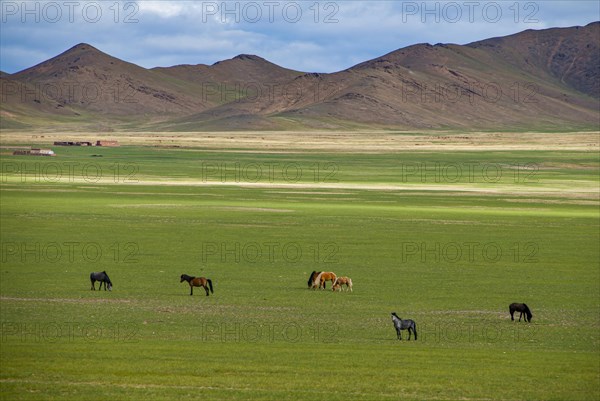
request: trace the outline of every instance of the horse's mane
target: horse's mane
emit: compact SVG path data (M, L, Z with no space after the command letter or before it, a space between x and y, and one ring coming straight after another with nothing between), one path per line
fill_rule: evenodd
M529 308L526 304L523 304L523 306L525 309L526 315L527 313L528 318L531 318L532 316L532 314Z
M107 273L105 272L107 271L103 271L103 272L105 276L108 281L108 283L112 284L112 283Z
M308 280L307 284L309 287L313 284L314 280L315 273L316 274L318 273L315 271L313 271L310 276Z

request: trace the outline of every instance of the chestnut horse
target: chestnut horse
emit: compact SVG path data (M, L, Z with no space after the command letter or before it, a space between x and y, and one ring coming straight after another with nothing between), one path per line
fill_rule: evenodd
M314 289L318 287L318 288L325 289L325 285L326 281L331 281L332 283L333 284L337 278L336 274L332 272L320 272L316 277L313 282L312 288Z
M212 283L210 279L203 277L198 277L190 276L186 274L182 274L181 277L180 282L187 281L190 287L190 295L193 295L193 287L203 287L206 292L206 296L209 296L209 287L211 293L214 293Z
M339 289L341 292L343 289L343 285L346 285L346 292L348 289L352 292L353 291L352 286L353 286L352 281L349 277L339 277L334 281L332 290L335 291Z

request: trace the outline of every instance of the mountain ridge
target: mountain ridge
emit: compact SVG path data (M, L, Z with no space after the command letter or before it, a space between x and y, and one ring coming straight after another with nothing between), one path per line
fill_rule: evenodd
M581 27L555 28L525 31L510 35L481 40L464 45L419 43L401 48L334 73L313 73L287 69L256 55L243 54L211 64L185 64L147 69L111 56L86 43L80 43L53 58L13 74L2 73L2 127L19 129L55 123L62 128L103 125L110 129L179 130L282 129L344 129L350 127L370 127L408 129L511 129L562 127L597 127L600 90L600 21ZM63 89L58 93L44 93L45 87Z

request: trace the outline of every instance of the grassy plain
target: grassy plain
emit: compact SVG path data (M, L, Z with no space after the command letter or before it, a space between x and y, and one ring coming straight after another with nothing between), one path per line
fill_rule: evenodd
M599 398L600 233L598 136L587 134L554 134L554 141L507 140L506 145L480 134L494 145L466 144L448 147L465 140L456 138L425 146L424 139L371 149L345 141L336 152L329 137L319 136L266 149L260 136L228 146L187 143L176 149L147 138L120 148L55 148L57 158L2 156L0 231L2 246L0 277L0 400L137 400L141 399L382 400L595 400ZM306 281L311 270L326 270L353 277L355 292L307 291ZM393 311L417 322L419 340L397 342L389 314ZM213 278L215 293L207 298L199 288L190 298L187 284L178 282L181 273ZM89 272L107 270L115 286L112 292L89 291ZM508 303L525 302L534 310L532 324L509 321ZM16 139L3 137L3 146L17 144ZM555 144L570 144L561 151Z

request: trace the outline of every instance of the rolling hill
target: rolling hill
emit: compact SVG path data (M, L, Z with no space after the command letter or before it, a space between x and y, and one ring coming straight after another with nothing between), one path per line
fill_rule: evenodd
M583 27L555 28L540 30L529 30L505 37L493 38L464 45L446 44L418 44L406 47L335 73L325 74L299 72L283 68L255 55L242 55L210 65L184 65L146 69L110 56L87 44L80 44L47 61L15 74L0 74L2 103L2 128L59 127L63 129L131 129L178 131L256 129L341 129L364 128L432 129L575 129L598 128L600 91L600 23L596 22Z

